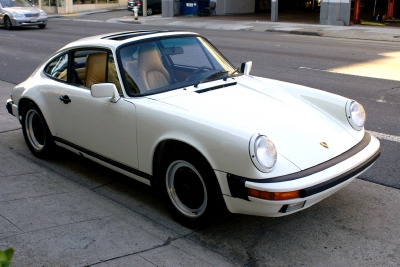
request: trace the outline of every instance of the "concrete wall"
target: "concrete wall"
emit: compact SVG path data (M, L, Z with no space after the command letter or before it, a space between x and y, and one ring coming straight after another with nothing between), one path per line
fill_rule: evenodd
M350 22L351 0L322 0L320 11L320 24L323 25L349 26Z
M225 14L239 14L254 13L255 11L255 0L225 0ZM217 9L218 7L219 1L218 3L217 1Z

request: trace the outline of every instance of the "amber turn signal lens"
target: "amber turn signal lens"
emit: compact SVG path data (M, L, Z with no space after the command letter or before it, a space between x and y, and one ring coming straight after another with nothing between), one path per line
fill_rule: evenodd
M248 196L251 196L257 198L268 200L285 200L290 199L299 198L300 194L300 190L287 192L271 192L261 191L254 189L248 188Z

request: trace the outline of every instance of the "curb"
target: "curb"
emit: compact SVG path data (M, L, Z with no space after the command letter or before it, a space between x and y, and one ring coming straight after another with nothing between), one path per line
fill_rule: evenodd
M269 29L264 32L275 32L291 34L300 35L317 36L323 36L323 33L319 32L311 31L298 31L294 30L290 31L281 30Z
M132 20L120 19L122 20L118 19L117 21L122 23L133 24L143 24L142 21L136 20Z

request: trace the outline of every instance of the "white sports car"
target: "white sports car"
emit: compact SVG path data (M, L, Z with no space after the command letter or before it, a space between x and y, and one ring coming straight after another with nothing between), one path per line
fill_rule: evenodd
M14 88L6 105L9 112L20 120L25 141L33 154L40 157L51 153L56 144L162 191L171 211L181 222L194 225L206 222L226 206L230 212L263 216L283 216L308 208L342 188L370 167L380 155L380 142L364 130L365 112L361 104L353 100L311 88L250 75L251 62L245 62L237 69L205 38L195 33L167 31L132 31L108 34L81 39L65 46L46 60L28 79Z

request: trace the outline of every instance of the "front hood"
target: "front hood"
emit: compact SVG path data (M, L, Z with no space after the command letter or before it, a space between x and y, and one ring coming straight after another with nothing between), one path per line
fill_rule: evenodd
M229 79L225 82L221 81L207 83L199 85L197 92L170 95L165 98L158 98L159 101L185 109L191 112L198 113L209 118L228 122L237 126L245 128L253 132L268 136L275 143L279 156L283 156L303 170L326 161L341 154L357 144L357 140L337 122L303 101L282 90L280 86L297 86L299 85L277 83L272 80L263 81L250 77L243 76L236 78L237 84L223 88L197 93L202 90L223 83L232 83L233 79ZM325 142L330 148L322 147L321 142Z
M42 11L35 7L8 7L3 9L11 13L13 12L25 14L29 14L33 13L38 14Z

